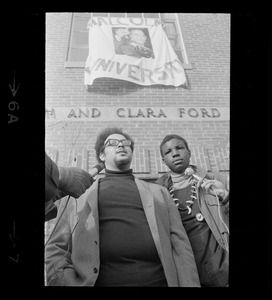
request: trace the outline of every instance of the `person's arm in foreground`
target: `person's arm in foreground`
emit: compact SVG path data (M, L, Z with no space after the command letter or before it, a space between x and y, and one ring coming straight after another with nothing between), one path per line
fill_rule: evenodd
M74 199L70 197L67 207L66 206L68 199L68 197L61 199L61 203L58 209L58 213L56 221L56 226L53 230L52 236L49 237L45 250L46 275L47 281L47 285L66 285L67 278L75 276L74 268L71 260L72 248L72 232L76 224L76 220L74 212L73 214L74 205Z

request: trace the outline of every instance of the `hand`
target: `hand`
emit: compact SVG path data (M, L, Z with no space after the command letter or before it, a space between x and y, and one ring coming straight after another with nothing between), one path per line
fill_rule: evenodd
M214 192L218 197L220 202L224 205L229 201L229 194L227 190L223 189L217 189L213 190Z
M82 169L74 167L59 167L59 172L60 176L59 181L59 190L60 190L66 194L70 195L73 197L77 198L79 197L93 184L94 180L92 176L89 173Z
M221 201L226 197L228 193L223 184L223 183L217 180L208 180L204 178L198 182L197 187L202 187L206 192L211 194L212 195L217 195Z

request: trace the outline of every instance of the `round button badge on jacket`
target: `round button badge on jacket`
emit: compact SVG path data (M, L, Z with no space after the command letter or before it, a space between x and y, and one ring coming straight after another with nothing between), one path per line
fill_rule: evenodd
M202 221L204 218L202 214L201 213L197 213L196 215L196 219L199 221Z

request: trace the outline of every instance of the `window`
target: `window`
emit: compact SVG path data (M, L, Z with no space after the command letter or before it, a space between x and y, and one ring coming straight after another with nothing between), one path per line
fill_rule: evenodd
M89 20L92 16L109 17L153 18L160 18L163 24L163 27L168 38L171 44L179 59L182 63L185 69L191 68L191 65L189 64L178 21L176 13L73 13L69 47L67 56L66 67L84 67L88 54L88 32L87 25Z

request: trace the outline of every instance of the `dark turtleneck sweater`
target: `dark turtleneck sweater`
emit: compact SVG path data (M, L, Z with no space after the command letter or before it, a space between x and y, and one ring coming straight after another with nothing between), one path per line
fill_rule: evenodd
M95 285L98 286L167 286L163 268L156 249L144 211L138 189L134 180L131 169L124 172L119 172L111 171L106 169L105 177L100 180L99 189L99 199L98 203L99 219L100 251L100 266L99 275Z

